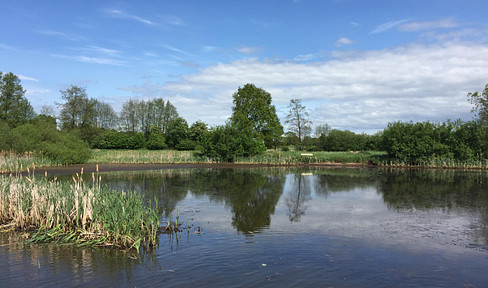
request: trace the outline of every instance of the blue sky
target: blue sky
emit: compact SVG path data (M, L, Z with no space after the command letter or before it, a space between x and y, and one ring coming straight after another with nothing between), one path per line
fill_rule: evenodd
M127 99L150 99L158 97L171 101L190 124L200 119L210 125L223 125L231 114L232 94L247 83L252 83L271 93L280 118L284 124L290 99L299 98L307 108L314 126L327 123L337 129L371 133L384 129L390 121L444 121L448 119L471 120L473 116L466 96L467 92L481 91L488 82L488 1L413 0L405 1L330 0L190 1L0 1L0 71L12 72L20 77L27 97L38 113L43 105L62 103L60 91L72 85L85 86L89 96L112 105L117 112Z

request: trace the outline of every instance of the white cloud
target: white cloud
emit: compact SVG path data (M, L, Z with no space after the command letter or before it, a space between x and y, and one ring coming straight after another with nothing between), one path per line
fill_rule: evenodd
M342 37L335 42L335 46L340 47L344 46L345 45L350 45L355 43L356 42L350 39L345 37Z
M233 92L247 83L252 83L270 92L283 122L286 115L286 107L290 99L300 98L309 110L314 125L329 123L333 128L348 129L359 132L373 132L385 128L388 122L399 121L441 121L460 118L470 120L470 106L466 99L466 93L481 89L486 84L488 72L488 45L471 43L459 44L450 43L445 45L412 45L383 50L340 53L332 53L337 58L327 61L310 63L280 62L252 58L208 67L195 74L182 76L179 81L169 82L162 86L145 87L147 95L157 95L172 102L190 124L199 119L213 125L222 124L231 112Z
M385 32L397 26L409 21L409 19L403 19L401 20L392 21L385 23L384 23L378 26L370 32L370 34L374 34L381 33Z
M404 31L410 31L414 32L418 31L429 30L439 29L454 28L460 26L459 23L458 23L451 18L445 18L447 19L442 19L434 21L428 22L412 22L403 24L398 27L399 30Z

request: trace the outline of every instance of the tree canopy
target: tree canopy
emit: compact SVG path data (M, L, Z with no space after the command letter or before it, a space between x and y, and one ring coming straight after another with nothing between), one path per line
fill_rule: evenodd
M472 93L468 93L468 99L470 103L474 105L473 109L472 107L472 112L476 113L476 116L483 122L485 127L488 125L488 83L485 87L485 88L481 94L477 92Z
M0 71L0 120L5 121L10 125L15 126L21 123L23 123L34 118L35 114L33 108L29 102L24 96L25 92L20 83L20 80L17 76L10 72L4 74Z
M234 105L232 109L233 113L230 119L232 125L239 129L250 127L252 128L253 137L263 140L267 148L275 147L277 146L283 133L283 128L276 113L275 105L271 105L272 99L271 94L266 91L251 84L246 84L243 88L239 87L237 92L233 93L233 101Z

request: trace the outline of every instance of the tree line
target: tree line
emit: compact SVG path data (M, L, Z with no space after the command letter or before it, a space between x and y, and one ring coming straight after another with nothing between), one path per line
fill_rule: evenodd
M147 100L128 99L123 105L120 113L116 113L110 105L89 97L84 87L72 86L60 92L63 100L58 106L60 113L55 115L53 106L43 106L40 115L35 114L16 75L0 72L0 133L5 136L0 139L0 150L14 151L19 153L33 151L65 164L86 162L90 154L90 148L109 149L164 149L193 150L216 161L233 162L236 157L258 155L269 149L279 149L287 150L291 147L302 150L315 151L354 151L377 150L386 151L391 159L411 164L419 164L433 158L464 160L488 158L488 84L482 93L468 93L468 99L472 104L477 120L465 122L459 120L440 123L422 122L389 122L388 127L374 135L361 134L334 129L327 124L317 126L314 131L306 108L298 98L290 100L286 121L287 133L279 120L270 93L252 84L247 84L239 88L233 95L232 115L224 125L210 127L200 120L190 125L178 113L176 107L169 101L158 98Z

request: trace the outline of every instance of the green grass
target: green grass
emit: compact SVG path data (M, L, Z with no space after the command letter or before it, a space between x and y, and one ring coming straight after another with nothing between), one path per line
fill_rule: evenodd
M370 161L377 163L382 161L386 154L385 152L377 151L353 152L330 152L320 151L316 152L294 151L282 151L269 150L265 154L251 157L241 157L237 159L236 163L253 164L285 165L332 163L349 164L366 164Z
M116 191L102 187L95 174L92 174L92 183L85 184L81 175L73 178L72 182L49 181L45 178L0 176L0 230L19 230L36 229L29 241L34 243L41 242L74 243L80 245L114 246L123 249L135 249L139 251L140 247L148 248L156 245L159 222L159 212L154 207L159 207L146 202L143 195L129 191Z
M370 161L377 163L386 156L386 152L372 152L368 151L364 152L315 152L293 151L268 150L265 154L249 157L238 157L235 162L238 164L257 164L280 165L294 165L308 163L347 163L364 164ZM195 151L156 150L93 150L92 157L88 163L191 163L215 163L206 157L198 156ZM301 154L314 154L311 156Z
M0 173L11 172L25 171L29 167L53 166L57 166L60 164L53 161L46 157L42 157L35 155L35 153L31 152L19 154L12 152L0 151Z
M106 163L210 163L209 158L196 156L193 151L160 150L106 150L94 149L92 152L92 156L88 161L88 163L93 163L97 164Z

